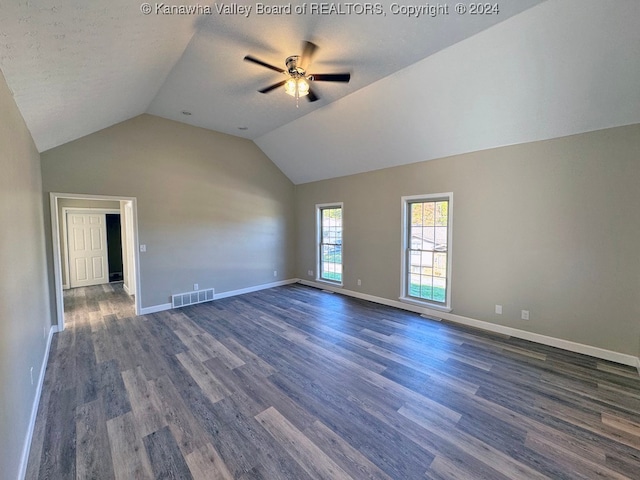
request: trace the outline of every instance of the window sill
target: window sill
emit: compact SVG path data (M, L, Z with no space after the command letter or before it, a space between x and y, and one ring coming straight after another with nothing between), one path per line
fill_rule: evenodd
M413 298L405 297L399 297L399 300L402 302L435 310L447 313L451 312L453 310L449 307L444 305L432 303L427 301L421 301Z
M318 278L316 278L315 281L319 283L323 283L328 285L332 285L338 287L342 287L344 286L342 282L332 281L324 279Z

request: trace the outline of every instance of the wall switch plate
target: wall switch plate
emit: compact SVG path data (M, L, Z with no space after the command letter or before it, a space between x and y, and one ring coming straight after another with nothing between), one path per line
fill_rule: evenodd
M521 312L521 316L522 320L529 320L529 311L527 310L522 310Z
M495 313L501 315L502 315L503 311L502 310L502 305L495 304Z
M146 244L142 244L139 246L140 252L146 252Z

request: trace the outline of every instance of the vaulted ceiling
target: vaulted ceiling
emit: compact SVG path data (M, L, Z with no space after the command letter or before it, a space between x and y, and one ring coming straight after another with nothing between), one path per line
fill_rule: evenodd
M145 112L189 124L251 139L296 184L505 145L557 137L631 123L640 123L640 2L633 0L512 0L498 4L498 12L487 15L458 14L451 2L432 3L434 10L411 16L395 2L383 1L377 14L361 14L359 7L375 4L293 2L291 13L269 14L258 11L259 5L278 5L283 3L150 3L151 14L143 15L142 1L120 0L99 3L82 0L5 0L0 3L0 67L39 150L44 151ZM351 83L319 83L314 87L321 98L316 102L296 101L279 88L265 95L256 91L283 78L279 73L242 60L247 53L283 69L286 56L300 53L302 39L319 45L311 70L324 73L350 71ZM169 14L167 9L189 4L197 14ZM294 12L304 4L307 14ZM251 7L248 15L236 6Z

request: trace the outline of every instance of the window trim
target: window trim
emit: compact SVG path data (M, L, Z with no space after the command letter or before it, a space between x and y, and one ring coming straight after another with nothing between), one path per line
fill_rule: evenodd
M436 310L447 312L451 312L451 288L453 249L452 233L453 229L453 192L446 192L445 193L414 195L401 197L402 226L401 229L401 288L399 300L403 302L421 306ZM447 267L446 290L446 303L442 303L419 299L408 295L408 277L407 279L409 257L407 253L409 246L409 204L421 201L430 202L439 200L447 200L449 204L448 208L447 229Z
M344 208L344 202L332 202L330 203L316 204L316 239L315 246L316 254L315 281L342 287L344 284ZM336 281L327 279L321 277L321 259L320 248L322 237L322 209L340 208L342 213L342 231L341 236L342 244L342 252L341 265L342 269L340 281Z

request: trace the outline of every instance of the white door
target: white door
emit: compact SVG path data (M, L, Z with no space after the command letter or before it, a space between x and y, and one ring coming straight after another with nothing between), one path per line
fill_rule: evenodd
M82 213L67 213L69 276L71 288L109 283L108 269L108 258L106 228L105 223L106 218L105 214Z

